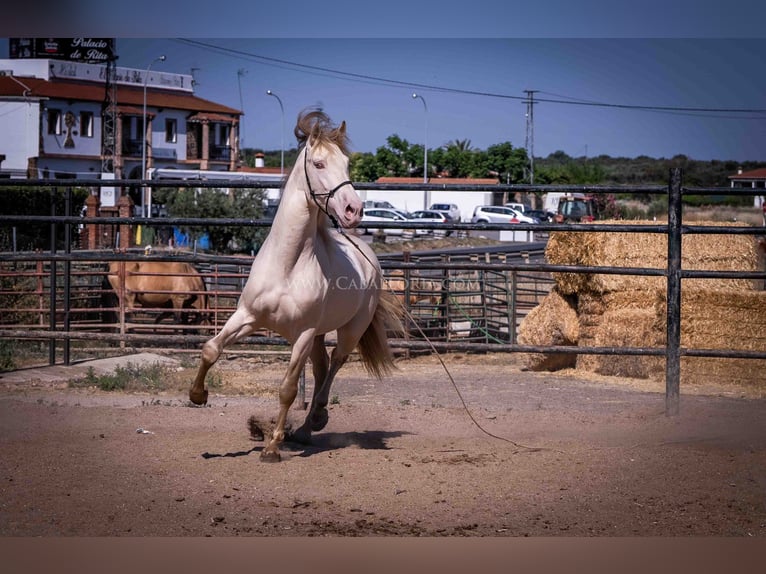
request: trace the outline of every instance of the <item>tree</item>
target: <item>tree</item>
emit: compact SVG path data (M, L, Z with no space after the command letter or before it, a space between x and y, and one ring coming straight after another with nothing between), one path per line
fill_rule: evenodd
M488 147L486 154L486 165L488 173L496 173L500 182L505 183L519 183L523 181L525 172L528 168L529 162L526 151L521 148L514 148L510 142L506 142Z
M265 210L263 206L264 191L259 189L233 189L226 193L219 189L163 188L156 191L157 203L165 203L170 217L218 219L239 218L261 219ZM257 250L265 237L267 229L253 226L228 226L204 225L202 226L180 226L180 230L194 239L198 239L207 233L214 250L224 252Z
M374 182L384 173L375 155L368 153L355 153L350 156L349 168L350 176L352 181L363 182Z
M453 178L476 177L477 173L476 166L480 163L477 162L471 147L471 141L467 140L455 140L444 146L442 153L437 155L439 162L440 171L445 171Z
M409 142L395 134L387 137L387 146L378 148L376 152L376 160L386 176L402 177L410 175L414 160Z

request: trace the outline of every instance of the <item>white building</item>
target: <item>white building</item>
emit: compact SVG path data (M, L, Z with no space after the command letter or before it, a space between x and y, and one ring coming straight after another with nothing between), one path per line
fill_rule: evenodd
M232 172L238 169L240 111L193 95L192 76L163 71L114 68L112 83L114 89L108 90L106 65L51 59L0 59L0 178L63 179L141 179L144 162L149 177L155 169L192 171L203 180L206 172ZM104 121L113 126L114 147L104 146ZM136 204L141 204L140 189L129 189L128 193ZM105 108L104 101L112 101L111 105ZM144 109L146 109L146 126L144 130Z

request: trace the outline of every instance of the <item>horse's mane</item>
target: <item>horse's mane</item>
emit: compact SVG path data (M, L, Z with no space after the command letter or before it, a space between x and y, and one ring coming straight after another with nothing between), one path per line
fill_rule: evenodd
M312 145L327 143L332 143L338 146L345 155L349 155L349 142L346 135L345 122L339 127L333 126L329 117L323 111L314 109L315 110L304 110L299 114L294 133L301 147L311 138Z

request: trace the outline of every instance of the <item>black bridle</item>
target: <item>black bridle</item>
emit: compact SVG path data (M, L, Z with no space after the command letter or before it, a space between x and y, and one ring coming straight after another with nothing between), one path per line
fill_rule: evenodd
M344 180L328 192L318 193L313 190L311 184L307 166L308 160L308 147L305 147L304 152L304 171L310 195L312 199L322 212L324 212L330 219L333 225L338 230L342 230L336 219L329 211L328 208L329 200L334 197L335 193L342 187L346 185L351 185L353 189L353 184L351 180ZM319 202L318 196L325 196L324 205Z

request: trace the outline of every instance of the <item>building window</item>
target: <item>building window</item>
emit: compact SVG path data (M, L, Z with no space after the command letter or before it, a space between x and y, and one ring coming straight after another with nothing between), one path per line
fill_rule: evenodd
M219 133L218 144L222 146L230 146L230 126L226 124L219 124Z
M81 137L85 137L90 138L94 137L94 130L93 126L94 120L94 116L92 112L80 112L80 133Z
M61 110L57 109L48 109L47 114L48 130L48 134L53 135L62 135L62 114Z
M165 143L177 143L177 119L165 119Z

